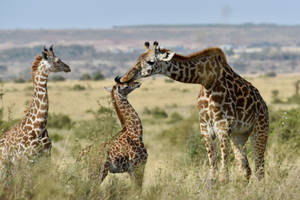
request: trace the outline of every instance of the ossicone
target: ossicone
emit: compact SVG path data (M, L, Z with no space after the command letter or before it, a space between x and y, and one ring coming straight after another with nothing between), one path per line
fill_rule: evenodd
M144 43L146 50L149 50L150 43L147 41Z
M121 77L119 75L115 77L114 81L117 83L122 83L120 81Z
M48 51L46 47L44 45L42 53L42 58L46 60L48 59Z

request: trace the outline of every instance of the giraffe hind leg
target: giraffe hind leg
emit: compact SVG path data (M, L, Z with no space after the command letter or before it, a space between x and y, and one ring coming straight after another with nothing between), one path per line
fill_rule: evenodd
M237 161L239 165L240 169L247 180L248 181L249 181L251 174L251 170L247 157L245 143L247 142L248 138L248 134L244 134L246 135L233 135L231 139L231 145L234 152L235 158Z
M256 176L260 181L263 177L264 179L264 153L265 153L268 136L268 127L264 127L266 128L255 128L250 138L255 158L255 172Z
M128 171L128 172L132 178L132 179L137 187L142 188L143 181L144 175L144 173L146 162L147 161L143 162L137 165L132 171Z
M208 135L203 135L204 141L205 139L205 144L207 152L209 163L209 167L208 182L207 180L208 187L210 187L215 183L217 174L217 156L216 145L214 139Z
M229 138L227 133L226 131L223 135L222 133L219 139L220 141L221 159L220 175L219 180L223 183L227 183L229 179L228 164L229 145Z

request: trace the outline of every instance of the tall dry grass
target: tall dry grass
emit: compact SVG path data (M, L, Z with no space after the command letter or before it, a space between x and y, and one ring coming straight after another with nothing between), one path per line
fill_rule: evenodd
M110 104L106 100L107 96L100 94L103 85L108 85L109 82L97 83L83 91L74 91L68 88L72 88L72 83L68 82L50 85L50 93L51 113L53 117L49 125L49 134L53 141L52 158L42 158L33 165L21 165L17 167L8 167L8 175L1 180L0 187L0 199L152 199L276 199L300 199L300 109L280 110L270 108L271 130L266 153L265 173L265 179L259 182L253 175L247 185L243 179L235 162L233 155L231 154L229 163L230 175L230 182L225 185L217 183L211 188L206 185L208 166L206 152L199 132L198 117L194 107L191 111L192 99L181 104L181 99L175 95L185 96L184 99L195 98L198 89L194 91L191 86L180 88L176 83L167 83L156 80L149 84L130 95L129 100L138 111L143 122L144 130L143 139L149 155L146 167L142 191L136 188L127 174L110 174L100 187L97 180L88 178L89 168L94 166L93 159L76 162L81 149L91 144L99 145L114 138L120 129L118 122ZM66 94L70 94L75 103L65 104L66 110L55 108L57 99L64 99ZM5 91L4 98L2 105L6 111L9 106L8 99L16 92L22 93L22 86L14 91ZM9 128L14 123L4 115L0 120L0 127ZM252 169L254 169L253 156L251 146L247 144L249 161ZM272 91L270 84L262 87L264 91ZM99 106L95 98L105 102L103 106ZM103 153L100 147L93 156ZM161 87L163 92L171 95L162 96ZM90 107L91 98L95 101ZM13 110L12 116L18 116ZM65 122L66 126L61 125L61 121ZM165 117L157 117L158 113ZM75 114L80 111L82 116ZM77 100L80 93L81 99ZM284 85L280 88L284 91ZM145 95L150 96L146 100ZM143 113L147 109L151 111ZM62 92L58 93L59 88Z

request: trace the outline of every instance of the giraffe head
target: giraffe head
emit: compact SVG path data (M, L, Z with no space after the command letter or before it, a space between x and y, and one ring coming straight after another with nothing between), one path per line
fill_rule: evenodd
M130 93L137 88L139 88L141 85L141 83L134 81L123 83L120 82L120 78L118 75L115 79L116 84L111 88L104 88L108 91L112 93L116 93L120 96L124 98L126 98L129 93Z
M146 52L140 55L136 62L129 70L120 80L122 83L140 79L140 78L145 77L147 77L155 74L159 74L162 70L162 65L160 65L164 62L168 62L172 59L175 54L173 51L165 49L160 49L156 40L153 44L153 48L151 49L148 47L150 46L149 42L145 42Z
M52 72L59 72L63 71L66 72L70 72L71 70L69 66L63 62L60 58L56 56L53 49L53 45L51 45L48 52L48 49L44 47L44 49L42 53L42 59L40 65L40 66L44 66L47 71Z

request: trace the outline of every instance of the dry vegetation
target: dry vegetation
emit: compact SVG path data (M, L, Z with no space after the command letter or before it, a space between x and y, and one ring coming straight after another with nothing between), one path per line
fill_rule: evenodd
M199 132L195 105L199 86L167 81L163 78L144 80L142 87L130 94L129 99L132 104L137 110L143 122L144 130L144 141L148 150L149 156L145 171L143 188L141 192L132 184L127 174L110 174L100 188L95 180L88 180L86 170L93 163L87 162L75 162L79 151L83 147L90 143L100 144L114 136L120 128L110 104L109 96L103 87L113 85L111 80L95 82L91 81L72 81L49 83L50 113L51 117L48 124L50 136L53 140L53 148L51 160L43 159L34 166L21 167L2 183L0 187L0 199L147 199L270 199L300 199L300 193L300 150L300 113L296 104L271 104L273 90L279 90L279 98L285 101L295 93L293 83L300 79L300 75L281 75L275 78L259 77L250 77L246 78L258 88L270 107L271 117L271 130L266 157L266 176L263 182L259 182L253 177L248 185L242 180L231 154L230 161L230 183L226 185L216 184L211 190L205 186L208 168L206 154ZM2 122L22 117L26 106L32 97L31 84L2 83L0 87L0 93L5 93L0 103L5 112ZM253 170L254 165L252 152L249 145L249 160ZM85 89L73 90L76 84L82 85Z

